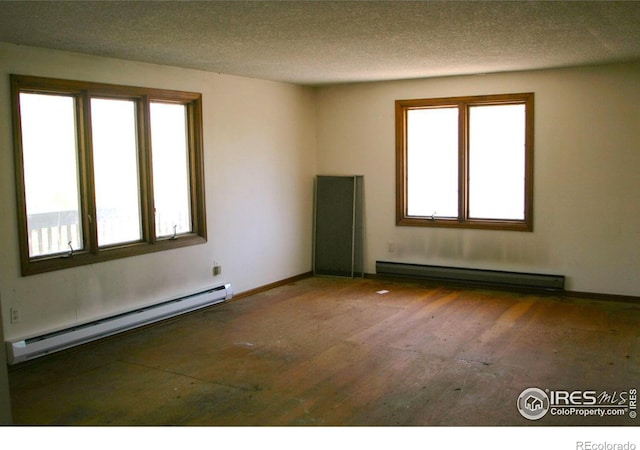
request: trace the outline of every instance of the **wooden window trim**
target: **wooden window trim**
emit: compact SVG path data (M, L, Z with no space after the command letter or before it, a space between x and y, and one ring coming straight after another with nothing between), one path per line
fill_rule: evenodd
M204 174L202 111L202 97L200 93L47 78L10 74L17 204L19 245L22 276L29 275L144 254L205 243L207 239ZM22 137L19 94L23 92L73 96L76 104L76 129L78 144L78 153L81 227L83 232L84 249L74 252L72 256L58 254L38 257L30 257L22 143ZM139 150L138 160L142 237L139 241L98 248L95 204L90 116L89 102L91 98L116 98L129 99L136 102L137 135ZM156 101L186 105L188 129L188 157L192 232L177 235L175 238L156 238L153 199L153 181L150 144L150 124L149 103Z
M423 99L395 100L396 162L396 225L403 226L467 228L533 232L533 151L534 129L534 93L507 94ZM525 149L524 220L480 219L470 218L468 212L469 181L468 160L469 137L468 132L468 114L470 106L502 105L500 104L525 104ZM458 139L459 164L458 168L459 192L459 217L453 218L410 216L407 212L407 111L414 109L434 108L457 107L459 111Z

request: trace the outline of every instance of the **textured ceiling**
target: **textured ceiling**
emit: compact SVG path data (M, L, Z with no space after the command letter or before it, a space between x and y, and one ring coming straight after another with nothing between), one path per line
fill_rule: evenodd
M0 1L0 41L266 79L312 85L346 82L400 79L597 64L640 60L640 2L521 1L444 1L405 2L401 1L206 1L137 1L68 1Z

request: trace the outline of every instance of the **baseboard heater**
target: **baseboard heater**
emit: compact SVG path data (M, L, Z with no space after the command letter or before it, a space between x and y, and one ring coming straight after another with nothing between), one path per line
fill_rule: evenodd
M452 282L533 289L550 290L564 290L565 277L561 275L551 275L476 269L391 262L376 261L376 273L382 275L424 279L428 280Z
M188 295L106 318L97 320L41 335L7 342L7 356L9 364L14 364L32 359L75 346L166 319L202 308L226 301L232 298L233 292L231 284L226 284Z

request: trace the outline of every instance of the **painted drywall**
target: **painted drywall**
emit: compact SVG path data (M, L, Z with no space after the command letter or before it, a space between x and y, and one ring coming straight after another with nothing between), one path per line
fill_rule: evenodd
M593 67L334 86L319 89L317 93L318 174L363 174L365 178L365 244L366 272L375 273L375 260L403 261L428 264L566 275L568 290L640 297L640 134L640 63ZM401 227L395 226L395 153L394 100L401 99L465 96L518 92L535 92L534 231L530 233L436 228ZM396 251L389 251L391 241Z
M19 338L128 310L222 283L231 282L237 293L307 272L311 270L311 254L313 181L315 173L315 92L310 88L274 82L126 61L0 43L0 201L4 212L0 216L0 289L5 339ZM208 242L200 245L26 277L20 275L15 204L14 170L9 93L9 73L200 92L203 96L204 152ZM7 319L10 308L20 309L21 322L13 325ZM222 274L216 277L211 274L214 260L222 265Z
M12 424L12 415L10 399L10 394L8 377L6 353L6 349L4 344L0 342L0 425L8 425ZM2 315L0 311L0 338L3 334L3 325L1 319Z

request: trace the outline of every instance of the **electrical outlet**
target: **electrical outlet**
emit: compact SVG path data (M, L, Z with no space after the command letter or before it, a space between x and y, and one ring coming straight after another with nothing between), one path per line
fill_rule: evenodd
M215 263L213 267L213 276L216 276L221 274L222 269L220 264Z
M16 324L20 322L20 313L19 309L15 308L10 308L10 323L12 324Z
M389 241L388 244L388 252L390 253L394 253L396 248L395 243L393 241Z

